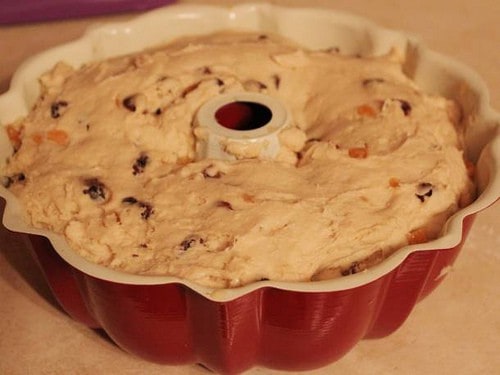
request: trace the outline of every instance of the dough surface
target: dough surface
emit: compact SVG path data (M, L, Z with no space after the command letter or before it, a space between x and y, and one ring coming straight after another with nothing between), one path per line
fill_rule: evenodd
M296 281L318 280L359 272L405 245L438 237L447 218L472 199L473 186L463 159L459 109L448 99L424 94L402 71L402 59L395 53L380 57L344 56L336 51L310 51L272 35L225 32L198 38L183 39L157 49L74 68L62 62L41 77L41 96L27 117L6 127L15 150L2 173L4 184L22 201L34 226L64 234L73 249L91 261L128 273L176 276L212 287L236 287L262 279ZM281 149L275 160L261 160L234 149L235 161L195 160L199 133L194 120L198 107L215 96L234 91L256 91L281 100L291 114L292 124L280 134Z

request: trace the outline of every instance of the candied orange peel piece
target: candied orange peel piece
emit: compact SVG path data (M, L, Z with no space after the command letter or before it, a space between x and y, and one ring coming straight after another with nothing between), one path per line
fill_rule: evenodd
M424 243L428 241L428 237L427 232L424 228L418 228L409 232L406 237L407 237L408 244L412 245L415 244L419 244Z
M69 142L69 136L65 131L57 129L55 129L47 132L47 139L56 143L63 146L68 144Z
M367 157L368 155L368 151L366 147L352 147L354 148L349 148L348 153L348 155L352 158L363 159Z
M364 104L357 107L356 111L359 115L367 117L374 117L377 115L378 111L374 108L371 106L367 104Z
M389 186L395 188L400 186L400 182L398 178L393 177L389 179Z
M14 148L17 149L19 148L22 142L22 128L17 128L9 124L6 128L7 134L10 141Z
M255 201L255 197L252 195L247 193L243 193L242 197L245 202L254 203Z
M42 133L35 133L31 135L31 138L35 144L39 145L39 144L43 143L44 137Z

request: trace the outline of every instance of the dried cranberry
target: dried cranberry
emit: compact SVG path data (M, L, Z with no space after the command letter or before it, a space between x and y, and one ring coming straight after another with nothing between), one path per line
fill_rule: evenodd
M359 262L355 261L347 268L341 271L342 276L346 276L360 272L362 269L361 265Z
M418 185L416 194L414 195L422 202L423 202L427 199L432 196L433 192L433 186L431 183L423 182Z
M277 90L280 88L281 82L281 78L278 74L274 74L271 78L272 78L276 91Z
M132 112L136 112L135 95L132 95L127 97L122 101L123 106L127 109Z
M107 190L105 185L97 179L95 178L91 178L93 179L88 179L84 181L85 185L89 186L87 188L83 190L83 193L89 195L90 198L94 200L101 201L105 200L107 196Z
M141 213L141 217L145 220L149 219L149 218L153 213L153 208L150 204L142 202L139 202L139 208L140 206L143 210Z
M51 117L55 119L55 118L59 118L61 115L61 108L69 106L67 101L60 100L62 101L58 101L51 104Z
M22 182L26 180L24 173L18 173L10 176L3 176L2 179L2 184L5 188L9 188L13 184L18 182Z
M194 246L197 244L202 244L206 241L203 238L198 235L189 235L181 242L180 246L183 251L185 251Z
M229 209L230 210L234 210L230 202L222 200L220 200L216 202L216 207L220 207Z
M135 204L139 201L135 198L130 196L131 197L127 197L122 199L122 203L131 204Z
M400 107L403 112L405 116L409 116L411 112L412 108L411 104L407 101L402 99L395 99L400 103Z
M145 154L142 153L136 160L133 166L133 175L137 175L143 173L146 166L149 160L149 157Z

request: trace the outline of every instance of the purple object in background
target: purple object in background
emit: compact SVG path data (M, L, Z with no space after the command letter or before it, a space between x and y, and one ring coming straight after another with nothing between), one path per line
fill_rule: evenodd
M139 11L153 8L172 3L175 0L69 0L0 0L0 24L6 24L56 20L61 19L91 16L130 11Z

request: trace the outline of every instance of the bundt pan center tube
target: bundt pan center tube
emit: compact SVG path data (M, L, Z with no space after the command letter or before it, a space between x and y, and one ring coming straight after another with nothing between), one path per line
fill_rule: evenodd
M266 4L245 4L228 8L205 6L171 6L147 13L129 22L104 25L91 29L79 40L47 51L25 62L14 75L10 91L0 97L0 123L4 126L27 114L39 94L38 77L62 59L75 66L88 62L125 54L162 44L186 35L204 35L223 30L242 30L282 35L312 50L325 50L334 46L347 55L381 56L396 48L406 55L405 71L425 92L439 94L459 103L465 124L465 153L475 166L476 200L450 217L440 237L429 242L405 246L372 267L349 275L328 280L297 282L263 280L232 288L216 288L175 277L126 273L91 262L72 250L63 236L28 225L24 208L9 189L0 185L0 194L6 201L3 223L9 229L29 235L33 252L54 294L66 312L73 318L92 328L101 328L124 350L151 361L168 364L198 363L218 373L235 374L256 366L295 371L317 368L339 359L362 338L379 338L391 334L404 322L416 303L427 295L442 281L461 249L476 213L495 203L500 195L499 165L500 161L500 115L489 107L487 90L480 78L468 68L429 50L416 38L381 28L366 20L350 15L322 9L292 9ZM244 143L261 142L262 157L272 159L279 152L278 131L288 126L293 119L285 103L264 94L223 94L199 108L195 124L201 134L196 157L230 160L234 159L221 144L229 140ZM4 131L0 136L0 155L4 161L13 153L11 143ZM408 110L401 101L401 111Z
M236 92L238 93L224 94L216 97L203 104L197 113L196 118L199 141L197 148L198 159L209 159L230 160L236 157L227 152L227 142L235 143L240 147L260 147L259 158L274 159L280 150L280 143L278 138L279 132L287 127L290 115L283 104L277 99L264 94L244 92Z

